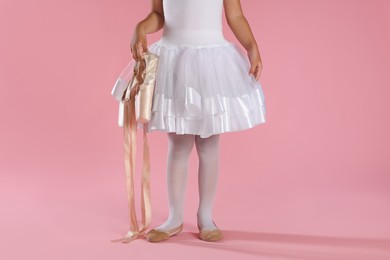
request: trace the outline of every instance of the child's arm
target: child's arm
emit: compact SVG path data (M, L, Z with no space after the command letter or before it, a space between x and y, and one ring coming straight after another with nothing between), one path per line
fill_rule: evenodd
M240 0L224 0L225 17L229 26L234 34L238 40L248 52L248 56L251 66L249 73L254 75L257 81L259 79L261 72L262 68L263 68L260 55L257 44L250 27L248 22L243 13L241 6Z
M147 17L140 21L135 27L131 43L131 51L134 59L137 60L142 58L142 53L147 51L147 43L146 34L152 33L157 31L164 27L164 16L163 9L162 0L151 0L151 12L147 16Z

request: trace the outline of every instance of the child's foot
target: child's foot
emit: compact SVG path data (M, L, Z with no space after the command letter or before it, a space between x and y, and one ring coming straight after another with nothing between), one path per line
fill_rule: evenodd
M220 229L215 225L214 221L210 220L210 218L202 219L202 217L198 216L198 221L199 237L200 239L208 242L212 242L220 240L224 237Z
M202 230L212 230L217 229L217 228L212 219L213 218L207 217L205 217L198 214L197 219L198 227Z
M214 225L213 221L202 221L198 220L198 225L201 230L213 230L217 228L215 224Z
M157 229L161 231L167 231L175 228L179 226L183 223L182 219L176 218L178 219L169 219L167 220L163 223L154 229Z
M146 235L146 239L150 242L159 242L164 241L175 235L179 233L183 230L183 222L182 224L172 229L163 230L155 229L150 230Z

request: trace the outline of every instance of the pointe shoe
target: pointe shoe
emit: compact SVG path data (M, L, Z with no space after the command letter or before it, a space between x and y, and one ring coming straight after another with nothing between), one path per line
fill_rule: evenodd
M223 236L220 229L217 227L216 229L210 230L201 230L199 224L198 225L199 233L199 237L200 239L208 242L212 242L217 241L223 238ZM216 225L213 220L214 225L216 226Z
M183 228L183 223L177 227L171 229L166 231L162 231L157 229L153 229L149 231L146 235L146 239L150 242L158 242L167 240L170 237L175 235L181 232Z

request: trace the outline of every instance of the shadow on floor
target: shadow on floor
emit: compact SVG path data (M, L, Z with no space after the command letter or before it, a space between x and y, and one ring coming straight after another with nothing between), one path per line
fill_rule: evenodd
M309 235L268 233L227 230L223 230L224 239L217 242L206 242L198 239L198 233L194 232L184 232L172 238L164 243L174 243L179 245L200 247L246 254L255 255L259 257L271 258L319 260L341 259L350 260L361 260L359 259L369 260L390 259L390 239L354 238L356 237L336 237Z

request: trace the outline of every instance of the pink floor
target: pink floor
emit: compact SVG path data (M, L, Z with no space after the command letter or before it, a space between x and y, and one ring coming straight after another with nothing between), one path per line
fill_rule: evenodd
M163 243L153 244L141 238L129 244L111 243L110 239L118 238L128 230L126 195L119 153L120 148L95 161L91 158L70 157L66 160L57 158L62 164L56 164L54 155L45 165L23 164L16 165L11 169L2 171L1 203L2 207L2 259L130 259L181 258L194 259L218 257L222 259L360 259L365 260L390 258L390 213L388 183L350 178L346 180L318 179L307 174L302 178L304 171L309 171L318 176L332 169L311 165L296 167L270 162L270 158L277 155L270 152L266 154L259 148L260 160L256 154L244 154L231 151L248 147L254 149L247 139L257 131L263 134L264 143L270 143L264 139L268 130L260 129L246 131L246 138L236 134L225 135L222 140L223 150L221 154L222 167L218 193L215 204L215 221L225 234L225 239L214 244L197 239L196 218L197 197L196 170L197 156L193 150L187 189L185 227L182 233ZM153 208L152 228L163 221L167 213L167 203L164 182L164 152L153 145L152 154L162 158L153 160L152 194ZM161 134L154 134L151 141L158 139L164 144L165 136ZM228 142L233 138L236 142L234 147ZM252 166L242 168L239 164ZM136 193L139 200L139 188Z

